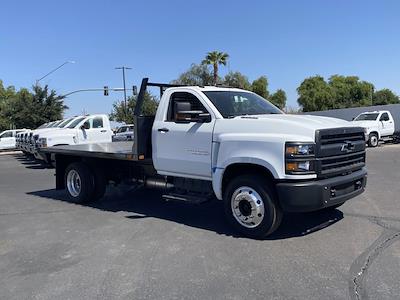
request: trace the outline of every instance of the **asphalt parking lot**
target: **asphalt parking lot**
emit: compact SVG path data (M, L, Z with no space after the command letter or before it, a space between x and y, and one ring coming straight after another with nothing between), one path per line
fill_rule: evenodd
M102 201L86 206L69 203L62 192L54 190L54 170L45 168L17 153L0 156L0 299L7 299L252 299L365 299L398 299L400 294L400 145L390 145L368 150L369 182L365 193L332 212L287 215L277 233L263 242L236 236L226 224L223 218L221 202L210 202L199 206L186 204L164 202L156 192L110 187Z

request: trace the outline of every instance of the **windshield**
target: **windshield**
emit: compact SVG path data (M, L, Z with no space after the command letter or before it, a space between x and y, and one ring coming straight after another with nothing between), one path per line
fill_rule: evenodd
M364 114L360 114L360 115L356 117L354 121L375 121L377 118L379 114L377 113L366 113Z
M71 118L67 119L58 124L58 125L57 127L61 128L65 127L68 123L72 121L74 118Z
M64 128L75 128L81 121L85 119L85 117L81 117L79 118L78 118L69 125L66 127Z
M41 125L36 129L39 129L47 127L48 123L45 123Z
M275 114L283 114L280 110L272 104L263 98L255 94L247 92L237 91L205 91L204 93L210 100L218 110L224 118L230 118L238 116L247 115Z
M53 126L55 122L51 122L47 123L48 124L44 127L46 128L50 128L53 127Z

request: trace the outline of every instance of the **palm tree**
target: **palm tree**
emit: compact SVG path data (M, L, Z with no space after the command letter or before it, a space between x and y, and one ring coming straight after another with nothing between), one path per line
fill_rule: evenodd
M227 53L215 51L211 51L213 52L208 52L205 58L202 62L202 64L211 65L213 66L213 72L214 82L215 86L217 84L218 74L218 66L222 64L223 65L225 66L229 57Z

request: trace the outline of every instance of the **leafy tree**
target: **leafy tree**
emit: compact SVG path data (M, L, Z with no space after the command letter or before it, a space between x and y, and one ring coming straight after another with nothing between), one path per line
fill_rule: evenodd
M10 120L10 116L9 111L12 106L12 101L16 96L16 92L14 87L13 86L5 87L4 86L2 81L0 79L0 131L7 129L13 124L11 118Z
M344 108L371 105L374 88L372 84L365 81L360 81L358 76L346 76L334 75L329 78L328 84L331 86L334 93L334 99L333 108Z
M13 86L4 87L2 80L0 80L0 102L6 99L10 98L15 97L16 94L15 87Z
M229 72L224 78L223 83L228 86L242 89L249 90L251 89L251 85L247 77L248 76L246 76L239 72Z
M16 92L14 87L4 88L3 84L0 81L0 129L3 130L9 128L11 124L18 128L35 128L44 123L62 118L64 110L67 109L63 101L64 97L59 95L53 90L49 90L48 86L43 87L37 86L33 86L33 93L25 88L23 88Z
M395 95L391 90L387 89L381 89L383 90L376 91L373 96L373 105L379 105L392 104L396 104L400 103L400 101L399 96Z
M199 86L213 85L213 75L209 70L206 65L202 65L192 64L190 68L185 72L180 75L179 78L171 82L174 84L190 85Z
M262 76L252 82L251 86L251 90L255 93L259 95L265 99L268 99L269 95L268 88L268 80L266 76Z
M270 96L268 100L276 106L281 109L283 109L286 105L286 100L287 100L285 91L281 89L278 89L275 93Z
M133 116L137 101L137 96L127 98L127 109L125 114L125 108L124 101L118 101L113 103L113 107L112 111L109 116L111 120L128 124L132 124L134 120ZM156 112L158 106L158 102L156 97L147 92L146 92L144 96L144 100L142 110L142 115L154 115Z
M341 108L368 106L380 103L384 104L393 103L398 103L397 96L387 89L375 93L373 84L365 81L361 81L358 76L350 76L332 75L327 82L320 76L310 77L303 81L297 90L299 95L298 102L303 108L303 111L323 110Z
M33 88L32 102L33 108L35 110L36 114L36 121L33 127L38 126L46 122L62 119L64 110L69 109L64 103L64 96L57 94L55 90L49 90L48 84L43 87L36 85Z
M298 102L304 112L329 109L333 107L334 99L333 101L334 93L331 86L325 81L323 77L318 75L312 77L306 78L300 85L297 89L298 95L299 95Z
M215 86L218 82L218 68L221 64L225 66L229 57L230 56L226 53L217 51L211 51L213 52L208 52L205 58L202 62L202 64L207 65L212 65L213 67L213 74L214 84Z

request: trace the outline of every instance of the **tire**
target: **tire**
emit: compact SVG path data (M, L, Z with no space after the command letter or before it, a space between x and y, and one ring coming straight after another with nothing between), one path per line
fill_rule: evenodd
M375 133L370 133L368 141L368 145L371 147L377 147L379 143L379 139L377 134Z
M94 178L93 174L87 165L78 161L77 163L73 163L68 166L65 172L65 186L69 196L70 200L75 203L83 203L88 202L93 199L94 191Z
M277 202L277 197L273 188L264 177L252 175L242 175L233 179L228 185L224 194L224 209L226 217L235 229L245 236L252 238L261 239L273 233L280 225L282 218L282 211Z

